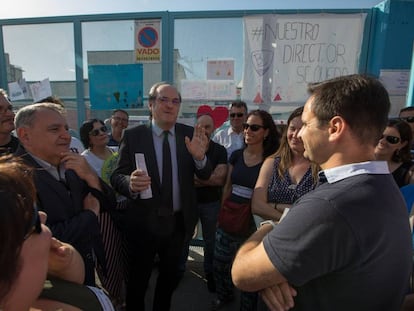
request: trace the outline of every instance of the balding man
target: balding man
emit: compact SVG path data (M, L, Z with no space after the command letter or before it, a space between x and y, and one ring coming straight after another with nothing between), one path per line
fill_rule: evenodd
M222 188L225 182L227 171L227 153L225 148L221 145L211 140L214 129L214 121L211 115L205 114L198 117L196 124L205 129L205 133L208 140L208 147L206 154L213 168L213 172L208 180L203 180L195 176L195 181L197 196L197 206L200 220L202 227L202 233L204 244L204 269L208 290L215 293L216 289L213 272L213 262L214 254L215 236L217 225L217 219L221 201ZM188 247L185 253L188 254Z

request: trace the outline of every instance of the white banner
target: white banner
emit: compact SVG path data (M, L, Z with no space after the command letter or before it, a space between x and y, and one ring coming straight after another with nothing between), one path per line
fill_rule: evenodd
M231 101L236 100L237 95L236 92L237 87L235 81L227 80L194 80L196 81L188 80L181 80L181 95L183 99L190 100L227 100Z
M41 100L47 97L52 96L51 86L50 83L49 78L48 78L36 83L30 84L30 88L33 100L33 102L36 102Z
M243 100L250 104L263 104L268 106L279 103L304 103L308 97L306 89L309 82L317 82L343 75L357 73L366 14L306 14L284 15L267 15L244 17L244 30L245 52L242 97Z
M11 101L24 99L29 98L28 90L28 86L25 79L23 78L21 79L20 79L16 82L12 82L8 83L9 95Z

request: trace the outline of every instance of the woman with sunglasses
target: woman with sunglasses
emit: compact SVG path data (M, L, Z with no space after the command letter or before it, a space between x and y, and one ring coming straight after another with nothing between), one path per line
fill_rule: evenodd
M267 112L263 110L254 110L248 114L246 123L243 124L243 128L245 147L233 152L230 157L226 182L223 189L221 213L227 208L227 204L250 204L254 186L264 159L276 151L279 145L279 136L275 125L271 115ZM229 303L234 299L233 290L234 286L231 279L231 267L232 261L238 249L256 229L256 226L252 215L250 209L248 211L248 229L237 232L229 229L235 224L226 222L226 220L219 216L214 255L214 276L216 283L217 298L213 302L212 309L216 310ZM240 310L255 310L256 306L257 296L255 293L246 293L242 292L240 300Z
M303 107L299 107L292 112L287 121L287 126L282 137L280 146L276 153L266 159L261 168L255 187L252 200L252 213L268 220L279 221L286 208L290 208L294 201L314 188L316 184L319 167L311 162L303 156L304 150L304 146L302 141L298 134L302 126L301 116L303 111Z
M123 249L124 245L121 233L115 225L112 217L114 212L112 210L110 214L102 212L99 216L99 221L102 238L104 245L106 261L106 274L97 266L97 272L103 287L107 290L116 305L122 305L124 301L122 294L125 278L125 261ZM112 172L112 166L116 161L118 154L107 146L109 139L108 130L103 121L98 119L89 119L83 123L80 129L80 138L86 149L82 154L91 166L103 180L109 184L107 176ZM126 201L119 197L117 209L121 208Z
M22 163L19 159L4 155L0 160L0 301L0 310L32 310L32 307L43 310L103 310L103 306L92 291L101 294L103 304L108 302L108 310L113 310L107 297L98 288L92 288L82 285L85 277L84 263L79 253L70 245L53 238L48 227L44 225L47 214L37 211L36 204L36 191L33 181L31 168ZM88 301L79 301L80 296L86 297ZM95 200L97 205L97 200L91 196L89 200ZM66 292L67 288L71 288L71 292ZM73 294L78 293L78 298ZM59 292L58 296L53 294Z
M399 187L414 183L414 175L413 173L414 169L410 149L412 137L411 129L408 123L402 120L396 119L390 119L375 149L376 160L387 161L389 169Z

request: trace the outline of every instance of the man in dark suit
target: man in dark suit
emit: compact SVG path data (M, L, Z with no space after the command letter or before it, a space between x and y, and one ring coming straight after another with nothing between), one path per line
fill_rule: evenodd
M9 100L6 92L2 89L0 89L0 154L14 153L19 145L19 141L12 133L15 128L14 123L14 117L15 115L13 111L13 107Z
M46 224L51 230L53 235L60 240L72 244L79 252L85 261L85 285L95 285L94 262L94 255L102 265L104 262L104 252L98 224L98 216L101 211L115 206L116 202L113 190L102 181L81 155L69 151L71 137L68 131L67 122L63 114L65 110L58 105L51 103L40 103L23 107L18 112L15 119L17 134L21 143L15 154L23 158L28 165L36 168L34 178L37 192L39 209L47 214Z
M194 184L194 174L203 179L208 179L212 171L210 163L205 154L206 147L208 143L203 128L197 126L193 128L176 122L181 102L181 97L175 86L162 82L152 86L149 95L149 108L152 116L150 124L139 126L125 130L120 147L118 164L111 178L111 182L115 190L131 199L125 217L125 231L128 242L131 263L129 267L129 281L127 287L127 310L145 310L144 299L153 266L155 255L159 256L159 271L153 304L153 310L170 310L171 295L179 282L179 262L185 242L191 238L197 219L196 202ZM164 144L167 138L170 151L170 162L173 180L167 184L163 182L166 163L163 158ZM137 168L135 158L138 153L145 158L146 171L141 165ZM172 191L171 200L165 201L165 194ZM146 194L150 188L151 195ZM168 191L168 186L173 188Z

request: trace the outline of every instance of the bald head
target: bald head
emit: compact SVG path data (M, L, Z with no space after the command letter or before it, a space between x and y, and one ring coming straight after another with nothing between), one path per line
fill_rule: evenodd
M197 121L197 125L199 125L205 129L205 133L208 138L209 140L215 128L214 127L214 121L210 114L206 114L198 117Z

